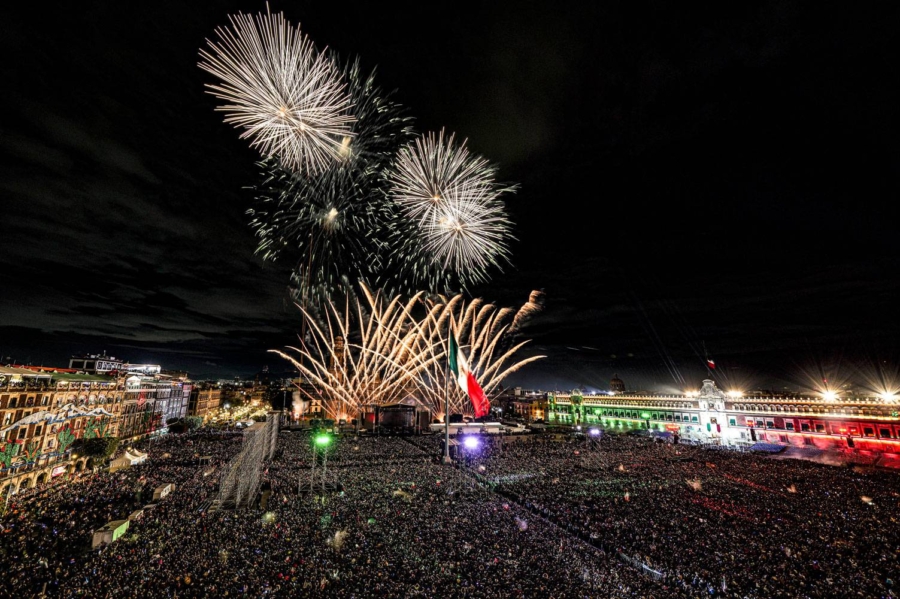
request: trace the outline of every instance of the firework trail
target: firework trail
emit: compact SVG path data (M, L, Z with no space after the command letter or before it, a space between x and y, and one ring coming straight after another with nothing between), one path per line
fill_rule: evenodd
M517 331L527 322L529 318L541 311L543 307L545 295L543 291L534 290L529 294L529 299L516 313L510 328L513 331Z
M220 79L219 83L206 85L208 92L225 103L216 109L225 113L224 121L244 130L241 136L264 156L277 156L287 168L315 174L320 172L342 157L342 148L353 135L351 128L354 118L350 113L351 100L339 71L327 54L318 52L309 38L287 22L282 13L252 15L240 14L229 17L232 26L216 28L218 41L207 40L208 50L201 49L199 67Z

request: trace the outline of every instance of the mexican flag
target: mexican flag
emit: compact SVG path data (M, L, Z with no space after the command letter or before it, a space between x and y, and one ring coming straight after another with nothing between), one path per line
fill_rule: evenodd
M484 393L469 368L465 355L459 347L452 332L450 334L449 366L462 390L467 394L473 404L476 418L488 415L490 404Z

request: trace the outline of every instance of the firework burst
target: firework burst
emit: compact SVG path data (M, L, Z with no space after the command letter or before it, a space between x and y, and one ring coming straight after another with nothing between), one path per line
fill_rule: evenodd
M230 17L231 28L217 27L218 42L207 40L209 51L200 49L199 67L220 79L220 83L207 85L207 91L225 103L217 109L226 113L225 122L245 130L240 137L246 139L265 156L277 156L287 168L315 174L323 171L333 162L344 157L353 135L351 128L354 118L350 113L351 100L337 66L323 53L318 52L308 37L288 23L282 14L265 13L254 16L241 14Z
M362 73L357 59L342 67L357 118L351 129L352 134L341 147L342 158L315 178L288 172L274 159L262 161L260 183L255 187L256 206L247 211L258 239L257 253L267 260L274 261L284 257L292 262L295 299L304 306L323 305L327 300L352 290L358 280L388 286L383 270L397 216L393 205L388 199L385 181L381 174L402 144L412 138L411 119L400 105L394 102L375 83L374 72L367 76Z
M404 256L423 257L414 261L413 277L432 283L432 287L440 290L440 273L449 271L462 287L487 280L489 268L498 267L509 260L509 244L512 239L511 224L507 217L500 197L503 192L513 191L514 187L501 187L495 182L496 168L485 159L470 153L465 143L457 144L452 134L446 139L443 132L437 134L431 133L402 148L394 161L388 176L391 183L391 196L407 219L416 235L406 235Z

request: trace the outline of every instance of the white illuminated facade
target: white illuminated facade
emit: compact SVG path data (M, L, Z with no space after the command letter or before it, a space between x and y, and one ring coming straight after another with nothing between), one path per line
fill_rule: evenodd
M774 444L839 449L850 448L892 453L900 451L900 407L894 397L828 396L786 397L745 396L740 393L727 393L717 388L713 380L705 380L701 389L681 395L660 395L625 393L610 395L548 394L548 422L568 424L594 424L621 429L646 429L678 433L682 438L721 445L750 445L761 442Z

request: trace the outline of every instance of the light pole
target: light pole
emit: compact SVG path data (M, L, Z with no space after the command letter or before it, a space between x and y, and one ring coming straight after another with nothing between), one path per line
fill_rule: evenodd
M328 446L331 445L331 435L323 433L319 433L314 440L313 451L314 456L316 448L322 449L322 493L325 494L325 479L328 474ZM315 458L313 461L313 468L315 468Z
M448 344L448 356L445 362L445 387L444 391L445 409L445 414L444 418L445 422L444 449L443 464L452 464L449 451L449 433L450 429L449 422L450 415L449 398L449 354L450 350Z
M332 437L326 433L319 433L314 437L312 446L313 456L313 461L310 479L310 490L312 493L315 479L315 472L317 459L317 451L321 449L323 457L322 480L321 484L323 495L326 489L327 465L327 451L332 441Z

